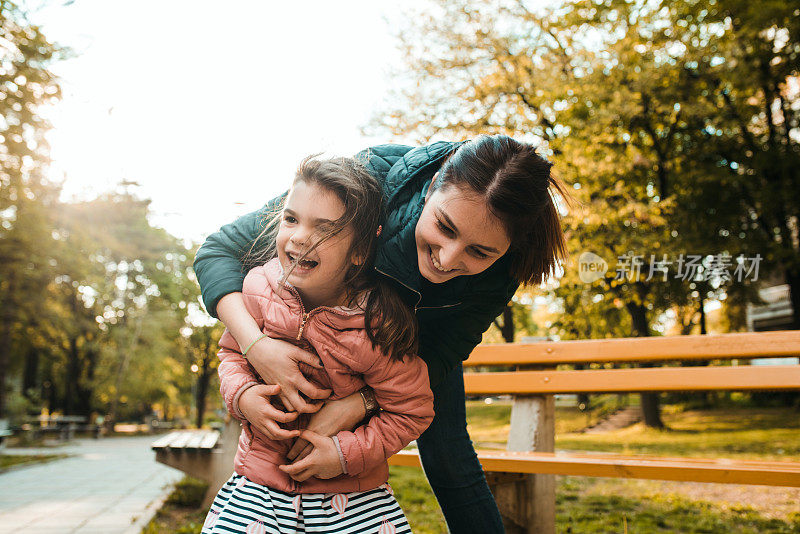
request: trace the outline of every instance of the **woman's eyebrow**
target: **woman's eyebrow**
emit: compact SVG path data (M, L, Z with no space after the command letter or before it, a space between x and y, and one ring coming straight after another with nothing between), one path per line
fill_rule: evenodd
M450 228L458 235L458 228L453 222L447 214L441 207L437 207L436 209L438 213L445 221ZM499 254L499 250L493 247L475 243L470 246L479 248L495 254Z

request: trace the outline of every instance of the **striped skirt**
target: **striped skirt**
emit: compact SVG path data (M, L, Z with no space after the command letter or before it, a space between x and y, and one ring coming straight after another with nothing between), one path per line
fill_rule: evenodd
M353 533L376 534L391 534L412 533L408 523L388 484L372 490L350 493L332 493L290 494L257 484L235 473L222 487L215 498L203 525L202 534L227 534L232 533L255 534L284 534L305 532L347 534Z

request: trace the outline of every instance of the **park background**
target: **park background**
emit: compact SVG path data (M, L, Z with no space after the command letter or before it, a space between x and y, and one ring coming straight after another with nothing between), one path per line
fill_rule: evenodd
M571 259L546 285L520 290L483 339L488 343L547 337L556 340L698 334L800 328L800 8L791 1L630 1L542 2L414 1L400 9L385 2L312 3L294 7L255 2L137 2L0 2L0 330L0 418L19 428L42 414L80 415L113 431L121 424L209 425L224 415L217 390L215 345L222 328L204 315L190 261L204 236L286 189L298 161L308 153L351 154L374 143L414 144L500 132L538 145L574 197L562 208ZM584 396L563 409L559 446L602 450L798 459L798 394ZM753 509L694 500L638 499L642 487L620 482L605 491L577 478L560 487L559 507L583 506L587 515L662 516L696 526L700 517L743 532L799 528L798 510L766 503ZM418 530L436 532L441 522L419 476L403 471L395 476L408 477L408 503ZM502 442L505 404L471 403L472 436L480 442ZM641 406L642 422L592 440L577 432L622 406ZM609 262L606 275L589 283L580 277L578 257L589 251ZM757 275L736 276L737 258L759 258ZM623 256L641 256L641 274L621 270ZM669 274L648 271L653 260L669 259ZM700 258L690 272L677 260ZM581 516L572 507L559 521ZM658 496L669 490L649 487Z

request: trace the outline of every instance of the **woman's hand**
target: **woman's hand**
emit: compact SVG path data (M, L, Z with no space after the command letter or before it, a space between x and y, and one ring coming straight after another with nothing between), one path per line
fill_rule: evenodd
M247 360L266 383L280 385L279 395L287 411L293 411L305 413L317 412L323 404L310 402L301 397L300 392L310 399L323 400L330 396L331 390L318 388L305 378L299 368L299 362L303 362L315 368L323 368L319 357L284 341L268 338L263 338L250 348L246 356Z
M238 407L249 423L267 437L274 440L290 439L301 435L299 430L287 430L280 427L277 423L287 423L297 418L298 412L285 413L273 406L270 401L270 397L279 393L281 387L277 385L263 385L259 384L250 387L241 394L238 401Z
M331 437L323 436L309 430L304 430L301 435L304 440L311 443L313 449L307 457L290 465L282 465L278 467L293 479L300 482L304 481L311 477L316 477L322 479L329 479L343 474L342 466L336 446Z
M366 417L364 403L360 393L357 392L341 399L326 402L320 410L311 416L306 428L316 434L328 437L336 435L341 430L352 430ZM312 444L301 436L297 439L287 455L289 460L296 461L304 459L313 449Z

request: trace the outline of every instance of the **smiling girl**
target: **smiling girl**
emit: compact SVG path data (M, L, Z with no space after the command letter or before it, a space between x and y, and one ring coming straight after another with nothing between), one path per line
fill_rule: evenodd
M329 437L307 430L308 414L285 413L286 406L277 399L278 386L262 384L246 359L250 346L242 350L228 330L222 335L219 370L221 391L230 412L244 423L234 464L235 473L218 493L204 523L203 533L232 532L410 532L406 519L386 483L388 478L387 458L418 437L433 419L432 395L425 364L416 355L416 321L408 309L397 302L398 296L371 269L381 224L381 192L377 181L353 159L341 158L323 160L308 158L301 164L281 210L265 225L265 232L271 243L258 257L268 262L249 271L243 282L243 303L261 331L260 338L282 339L318 356L320 364L304 366L303 376L318 389L331 392L331 399L347 397L368 385L381 411L364 424ZM292 438L299 436L311 444L308 453L290 466L287 457ZM261 425L262 413L282 422L282 428Z
M503 533L502 521L467 432L461 362L466 359L521 284L539 284L551 274L567 254L555 198L566 198L563 188L550 174L551 165L533 147L503 135L483 136L464 143L441 142L418 148L386 144L366 151L369 172L382 184L386 216L373 270L399 292L408 310L415 313L419 327L419 354L426 364L434 396L435 419L417 442L424 470L439 502L451 533ZM243 217L210 236L196 255L195 268L208 312L220 318L245 347L262 334L244 306L241 294L244 252L268 245L260 236L265 211L261 210ZM288 411L315 412L308 421L308 428L327 437L354 427L370 410L369 389L320 405L310 401L325 398L328 393L305 380L299 366L313 363L316 357L284 341L267 337L256 341L249 353L249 361L267 383L279 385L281 399ZM302 458L311 447L306 440L298 439L288 454L289 459ZM262 413L258 424L277 429L279 417Z

